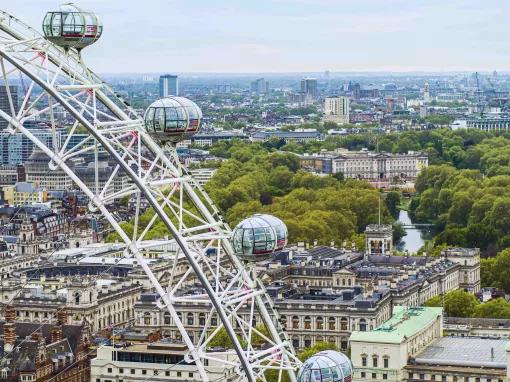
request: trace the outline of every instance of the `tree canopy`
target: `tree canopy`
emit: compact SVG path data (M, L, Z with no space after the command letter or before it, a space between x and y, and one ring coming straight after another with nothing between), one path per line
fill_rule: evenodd
M334 242L339 245L346 241L356 243L359 247L363 246L362 233L367 225L377 221L380 194L367 183L350 179L344 180L329 176L319 176L300 170L299 158L291 153L269 152L256 145L238 142L227 149L229 159L222 163L219 169L205 187L212 198L222 211L228 223L233 227L241 220L255 213L267 213L277 216L285 222L289 231L289 240L294 243L299 241L329 245ZM393 219L385 204L382 204L382 216L384 221L391 223Z

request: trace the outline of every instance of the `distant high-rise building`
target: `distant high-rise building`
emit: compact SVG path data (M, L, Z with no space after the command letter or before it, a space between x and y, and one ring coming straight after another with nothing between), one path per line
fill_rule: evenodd
M325 111L325 115L324 120L329 121L335 122L341 124L349 123L349 114L350 110L349 99L346 97L326 97L324 107Z
M176 75L161 75L159 81L159 93L160 97L177 96L178 96L178 76Z
M263 94L267 94L269 91L269 82L264 79L265 78L260 78L251 82L251 87L250 85L251 91L252 93Z
M305 94L305 96L309 96L313 98L317 97L317 79L313 78L303 78L301 81L301 93Z
M361 85L358 83L356 83L352 85L352 91L353 97L355 100L359 100L361 97Z
M425 102L429 102L431 99L429 85L428 83L425 83L424 88L423 95L423 99Z
M0 86L0 109L10 115L12 114L7 89L5 86ZM9 86L13 106L15 111L18 112L18 95L17 86L13 86ZM4 118L0 118L0 130L7 129L8 123Z

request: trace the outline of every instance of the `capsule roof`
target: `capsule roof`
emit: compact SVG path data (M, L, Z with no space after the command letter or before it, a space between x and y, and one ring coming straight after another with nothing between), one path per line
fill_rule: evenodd
M72 3L61 5L59 9L55 11L51 11L47 13L43 21L43 32L46 38L53 43L66 49L73 48L80 50L92 44L99 39L103 31L103 27L101 22L95 13L82 10Z
M305 361L299 371L298 378L298 382L309 382L326 381L339 382L350 381L350 377L352 376L352 365L350 360L347 356L340 352L331 350L326 350L316 354Z
M178 142L194 134L199 130L202 117L202 113L199 107L192 101L183 97L171 96L154 101L146 110L144 117L146 131L159 141L165 142L169 141L174 142Z

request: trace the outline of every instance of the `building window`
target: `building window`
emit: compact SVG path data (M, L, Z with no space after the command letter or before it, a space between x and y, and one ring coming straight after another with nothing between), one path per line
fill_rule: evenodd
M304 320L304 328L307 329L311 329L311 318L308 316L306 316Z
M359 324L359 330L361 331L365 331L367 330L367 326L366 321L365 319L360 319Z
M169 371L165 371L165 376L170 376L170 372Z
M383 359L383 366L384 368L388 368L389 366L389 357L385 356Z
M168 313L167 311L164 315L164 324L166 325L170 325L171 323L171 319L169 311Z
M187 316L187 324L190 325L194 325L194 318L193 313L188 313Z
M147 374L147 370L143 369L142 370L142 375L146 375Z
M342 317L341 320L341 330L346 331L348 330L348 321L346 317Z
M179 371L177 371L177 377L181 377L181 374L183 374Z
M123 368L119 368L119 373L122 374L123 374Z
M206 323L206 315L204 313L200 313L199 316L199 324L200 326L204 326Z
M365 372L361 372L361 378L365 378L366 377L366 373Z
M107 371L108 373L112 373L113 372L112 368L108 368Z
M154 370L153 371L153 375L157 376L158 374L158 370L156 369Z
M189 372L189 377L192 378L194 377L194 373L193 372Z
M388 376L386 373L383 373L382 376L383 380L386 380Z
M372 379L377 379L377 374L376 373L372 373Z
M367 357L366 355L362 355L361 357L362 361L362 366L365 367L367 366Z
M130 372L130 374L134 375L135 373L135 369L131 369Z
M374 368L378 367L378 359L377 355L373 355L372 358L373 363L372 361L372 363Z

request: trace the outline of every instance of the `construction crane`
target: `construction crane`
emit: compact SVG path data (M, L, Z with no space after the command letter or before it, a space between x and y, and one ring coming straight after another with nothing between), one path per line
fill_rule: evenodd
M481 118L483 118L484 114L485 105L484 104L482 101L481 96L481 92L482 92L480 88L479 74L480 73L476 72L473 74L475 75L476 83L476 87L477 101L478 101L477 105L479 109L480 117Z

